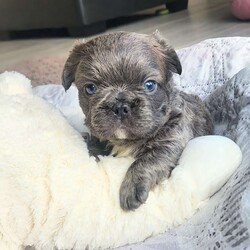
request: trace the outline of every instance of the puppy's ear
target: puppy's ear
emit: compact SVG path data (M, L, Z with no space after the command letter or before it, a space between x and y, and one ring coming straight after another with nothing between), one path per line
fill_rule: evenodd
M72 51L71 51L69 56L65 63L62 75L62 84L66 91L67 90L68 90L73 82L75 81L75 77L76 71L81 59L82 53L82 49L84 45L84 43L80 43L76 44Z
M167 65L171 72L181 74L182 72L182 67L180 61L176 52L168 43L166 39L161 36L158 30L156 30L152 35L152 37L156 42L157 45L154 47L158 47L158 48L161 53L165 57Z

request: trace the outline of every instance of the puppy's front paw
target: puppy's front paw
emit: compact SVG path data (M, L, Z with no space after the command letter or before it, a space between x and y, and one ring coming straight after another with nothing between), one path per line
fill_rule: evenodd
M149 191L150 191L150 187L143 182L144 181L137 182L133 181L133 179L131 175L130 177L127 175L120 188L120 204L122 209L126 211L136 209L147 200Z

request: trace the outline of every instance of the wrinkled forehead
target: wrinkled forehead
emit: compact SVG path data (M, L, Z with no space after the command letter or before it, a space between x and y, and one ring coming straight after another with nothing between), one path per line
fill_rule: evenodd
M153 47L149 42L142 39L131 39L126 38L110 41L109 39L101 41L98 41L87 44L79 67L83 73L86 80L95 81L120 81L125 80L134 81L143 81L155 75L159 75L162 70L162 65L159 54L157 54Z

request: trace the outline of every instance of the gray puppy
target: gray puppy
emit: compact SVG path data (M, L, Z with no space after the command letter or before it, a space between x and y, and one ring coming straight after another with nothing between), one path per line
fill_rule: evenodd
M157 32L151 35L146 35L134 33L118 32L97 37L85 43L81 43L75 46L66 62L63 73L63 86L67 90L74 81L79 91L80 105L86 117L86 124L93 135L102 141L108 141L113 147L113 153L121 155L131 155L136 159L128 170L120 188L120 204L123 210L134 210L146 201L150 190L170 176L171 171L177 164L180 156L188 141L195 137L212 133L213 126L209 112L200 99L196 96L184 93L176 89L172 80L172 73L181 74L182 68L176 52L168 44Z

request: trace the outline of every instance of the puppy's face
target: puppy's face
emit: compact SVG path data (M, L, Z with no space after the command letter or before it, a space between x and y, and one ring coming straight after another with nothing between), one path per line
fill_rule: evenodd
M178 58L174 50L167 45L166 41L157 34L150 36L140 34L119 32L101 36L89 41L89 42L76 45L66 62L63 74L63 85L67 90L74 81L79 91L80 105L86 116L86 124L94 135L100 139L112 141L121 140L134 140L145 138L153 137L156 131L158 131L168 119L168 114L171 109L169 102L172 90L171 81L172 72L181 74L181 66Z

